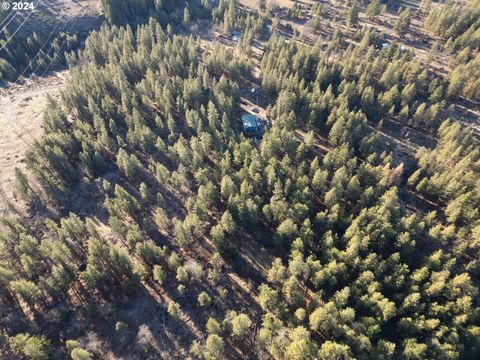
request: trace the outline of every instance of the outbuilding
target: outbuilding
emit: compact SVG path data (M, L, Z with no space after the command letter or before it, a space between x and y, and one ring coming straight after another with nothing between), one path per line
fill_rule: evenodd
M233 31L232 36L232 40L236 42L239 41L242 35L242 33L238 31Z

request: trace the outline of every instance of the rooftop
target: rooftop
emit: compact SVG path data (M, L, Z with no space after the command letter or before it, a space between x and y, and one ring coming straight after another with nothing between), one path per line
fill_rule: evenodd
M249 131L247 130L253 131L251 130L256 131L258 128L258 117L249 113L242 115L242 122L244 131Z

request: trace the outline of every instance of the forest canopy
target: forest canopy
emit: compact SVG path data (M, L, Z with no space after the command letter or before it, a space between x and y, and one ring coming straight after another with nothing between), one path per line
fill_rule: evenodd
M480 272L480 152L474 129L462 125L453 109L457 101L478 101L477 80L463 75L478 73L478 44L460 38L478 24L466 13L458 21L446 15L451 5L443 5L427 16L427 26L451 45L452 51L469 46L469 59L446 76L440 76L397 42L384 47L381 35L366 27L350 30L358 19L352 15L345 24L355 40L344 45L339 34L309 44L294 33L287 42L280 31L267 33L267 25L276 26L268 12L252 14L240 10L236 1L220 1L209 14L211 2L104 0L105 14L110 23L91 33L78 51L65 57L71 65L71 78L59 101L51 100L43 114L44 135L34 142L25 159L27 170L16 169L17 192L29 209L28 216L11 204L10 215L0 218L0 250L1 354L13 358L46 359L53 358L92 359L114 354L127 358L154 358L239 359L478 359L480 355L480 314L478 284ZM409 165L398 160L398 152L381 141L385 124L434 139L433 146L417 148ZM243 29L235 47L207 46L203 39L185 33L185 20L208 13L229 42L233 29ZM247 137L242 131L240 116L251 88L261 95L248 101L250 107L269 120L262 137ZM264 38L261 56L251 44Z

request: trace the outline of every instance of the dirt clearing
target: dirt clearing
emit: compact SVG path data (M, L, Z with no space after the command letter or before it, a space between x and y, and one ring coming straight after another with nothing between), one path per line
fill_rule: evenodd
M0 96L0 191L9 200L14 199L15 167L24 168L22 160L29 147L42 133L42 113L47 103L47 96L49 95L54 98L58 98L61 90L66 85L69 71L62 71L34 81L30 80L23 85L15 86L15 89L8 89L3 91ZM4 206L3 201L0 201L0 211L4 210Z
M269 5L272 3L276 4L274 6L281 8L290 8L294 6L296 2L294 0L267 0L265 4L269 7L273 5ZM247 7L247 8L259 10L260 8L259 4L260 4L259 0L240 0L240 3ZM300 2L297 2L299 5L310 5L316 2L312 0L305 0Z
M103 21L103 11L101 1L97 0L45 0L38 3L33 13L21 27L18 36L26 36L33 32L46 36L51 32L57 33L62 32L69 32L79 34L86 34L92 29L98 28ZM13 32L25 18L19 16L19 19L12 22L9 26L10 31ZM29 14L25 11L24 17Z

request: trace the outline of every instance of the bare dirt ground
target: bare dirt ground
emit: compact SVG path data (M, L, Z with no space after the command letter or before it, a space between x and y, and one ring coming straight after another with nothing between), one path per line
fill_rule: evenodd
M16 85L14 88L2 91L0 97L0 190L7 199L12 200L14 197L15 167L23 168L22 160L30 145L42 134L41 119L41 114L47 102L47 95L58 99L60 90L65 86L68 78L68 71L62 71L37 80L30 80L22 85ZM3 200L0 204L0 212L3 206Z
M99 26L103 21L101 0L43 0L34 3L36 4L33 13L23 25L18 33L20 36L29 34L34 31L41 34L48 34L52 31L57 32L65 32L86 33L91 29ZM17 17L9 26L9 29L15 30L23 20L25 16L29 16L27 11Z
M259 4L259 0L241 0L240 3L245 6L251 9L255 9L258 10L260 9ZM291 0L275 0L276 4L280 7L293 7L295 1ZM266 1L267 5L268 5L270 1L268 0Z

